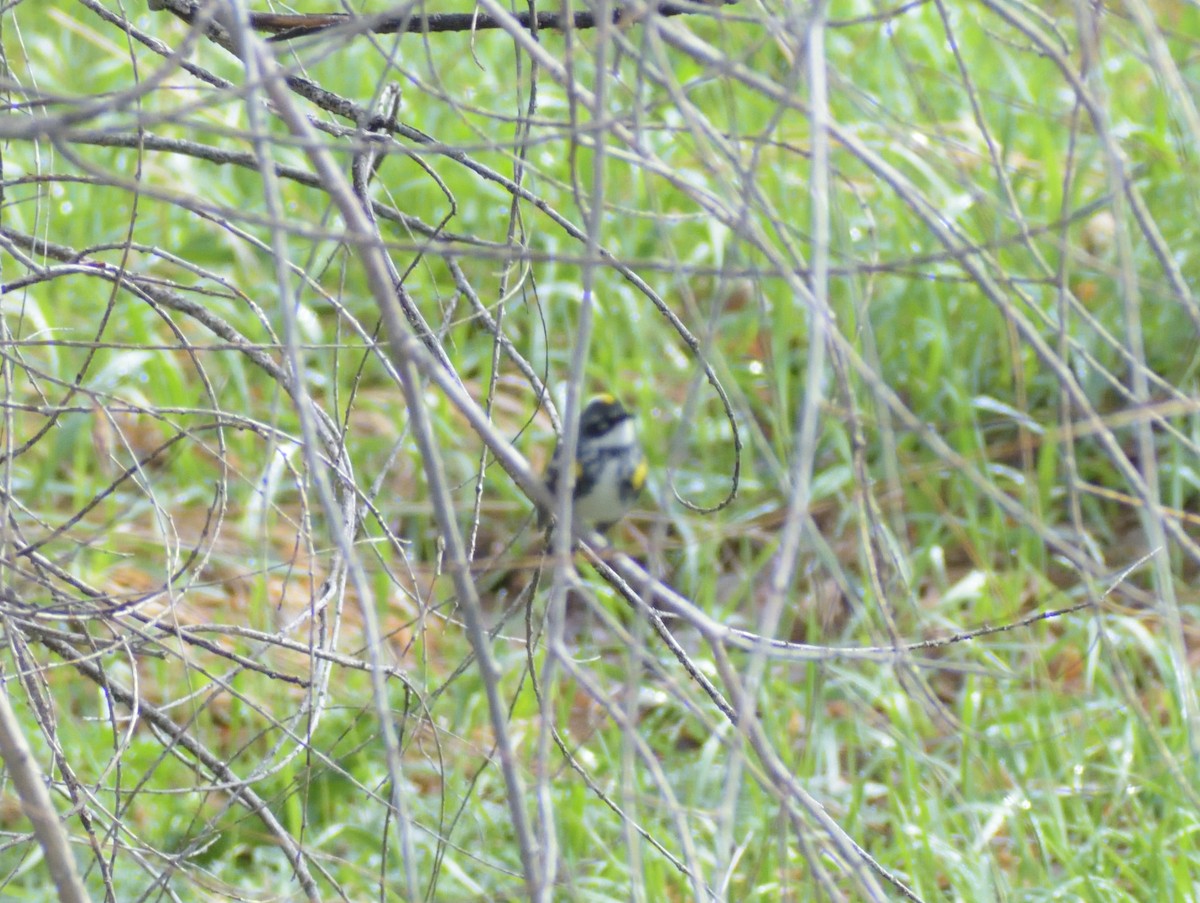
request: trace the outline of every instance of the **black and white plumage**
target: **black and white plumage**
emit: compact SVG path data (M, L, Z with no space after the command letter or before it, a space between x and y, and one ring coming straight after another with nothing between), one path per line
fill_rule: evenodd
M575 480L573 491L573 519L604 534L631 509L645 484L647 465L637 437L633 415L611 395L601 395L590 400L582 412L576 451ZM551 492L556 492L561 469L562 442L556 448L546 474L546 481ZM539 523L545 524L544 516Z

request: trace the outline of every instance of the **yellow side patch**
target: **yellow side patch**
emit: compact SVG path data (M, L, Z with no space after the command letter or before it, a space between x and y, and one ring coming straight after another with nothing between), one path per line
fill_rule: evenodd
M648 461L643 457L635 469L631 477L631 484L635 490L640 492L644 485L648 474Z

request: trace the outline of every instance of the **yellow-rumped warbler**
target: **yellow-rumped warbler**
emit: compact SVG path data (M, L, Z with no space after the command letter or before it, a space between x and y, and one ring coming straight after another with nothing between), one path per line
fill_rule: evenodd
M614 396L603 394L590 400L581 414L576 450L575 477L573 492L573 520L603 534L631 509L644 486L647 475L647 463L637 438L633 416ZM555 493L560 473L562 442L556 448L546 473L546 480L551 493ZM544 526L546 519L543 515L539 523Z

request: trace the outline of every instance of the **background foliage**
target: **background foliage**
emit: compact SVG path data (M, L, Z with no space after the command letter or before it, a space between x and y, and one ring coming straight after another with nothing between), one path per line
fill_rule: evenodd
M470 30L422 27L423 4L357 4L342 24L269 42L239 5L40 0L0 12L8 116L0 120L1 576L7 739L27 741L88 894L97 899L964 899L1192 899L1200 866L1190 839L1200 824L1195 677L1197 439L1197 8L1183 3L862 2L628 7L615 26L527 29L487 2ZM567 412L567 390L615 392L635 411L652 466L650 494L597 557L547 558L514 450L540 473ZM22 770L8 753L0 810L0 889L14 899L54 899L55 858L21 810ZM376 248L385 249L410 310L390 323L396 293L367 278ZM352 220L337 189L357 179L375 222Z

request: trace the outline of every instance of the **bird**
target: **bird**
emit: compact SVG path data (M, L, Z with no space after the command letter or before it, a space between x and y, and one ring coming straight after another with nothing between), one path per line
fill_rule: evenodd
M603 535L634 506L644 487L648 473L648 464L638 439L633 414L611 394L599 394L589 400L581 413L575 460L572 517L576 525L590 527ZM562 470L563 442L560 438L546 472L546 482L551 493L555 495ZM543 514L538 523L545 527L547 519Z

